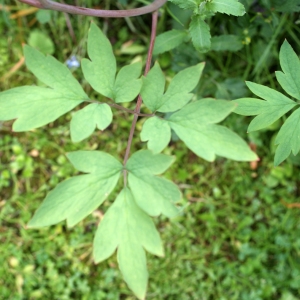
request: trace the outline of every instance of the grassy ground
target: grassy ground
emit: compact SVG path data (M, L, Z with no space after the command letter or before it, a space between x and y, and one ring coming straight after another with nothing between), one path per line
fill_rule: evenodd
M299 202L300 192L299 166L288 161L275 169L272 164L272 141L279 124L275 124L264 132L249 136L245 134L249 119L233 115L225 123L254 144L261 159L257 166L220 159L213 163L208 163L197 157L181 144L173 141L165 153L176 155L177 160L166 175L180 186L183 194L181 215L172 220L160 217L155 221L164 242L166 255L162 259L148 255L150 279L147 299L204 299L257 300L262 299L291 300L300 299L300 210L292 203ZM65 178L77 173L65 157L66 152L79 149L101 149L121 158L124 154L131 116L116 111L114 125L102 133L96 133L83 144L71 144L68 123L72 114L66 115L48 126L26 133L11 132L11 122L0 123L0 290L0 299L49 299L68 300L135 299L122 280L115 257L99 265L94 265L91 256L93 235L96 227L109 205L109 201L71 230L64 223L40 230L26 230L26 224L48 191ZM243 82L246 78L278 89L273 72L278 69L278 49L284 38L288 39L300 54L299 31L296 15L257 13L258 7L251 7L249 19L239 19L223 17L212 19L210 24L214 34L227 32L241 35L247 45L238 53L222 52L213 52L206 55L196 53L190 44L158 58L169 76L185 66L203 60L207 62L204 76L198 90L200 96L216 96L228 99L240 97L248 94ZM80 58L86 56L85 41L90 18L69 17L75 33L73 37L66 24L68 20L61 14L53 13L49 22L47 13L28 11L28 7L11 1L7 10L1 9L0 28L5 34L0 36L0 86L2 90L25 84L33 84L37 82L23 65L21 44L25 42L44 47L61 61L65 61L74 53ZM113 43L120 64L145 56L149 32L149 16L127 20L105 20L100 24L108 34ZM162 16L159 27L160 31L180 26L165 12ZM184 23L188 16L170 5L168 9ZM85 89L91 92L78 69L73 74L81 80ZM55 42L41 43L38 34L44 34ZM136 149L144 147L137 135L134 142ZM111 2L107 1L103 5L109 8ZM262 53L266 56L264 62L260 58ZM96 5L90 0L88 6Z

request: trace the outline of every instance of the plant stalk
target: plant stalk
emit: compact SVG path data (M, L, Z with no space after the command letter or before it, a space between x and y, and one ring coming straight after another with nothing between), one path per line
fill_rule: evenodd
M165 4L168 0L154 0L154 2L146 6L138 8L125 10L105 10L93 9L82 7L65 4L57 2L54 2L50 0L17 0L20 2L42 9L49 9L77 15L85 15L94 17L113 18L119 18L137 16L146 14L151 13L157 10Z
M157 25L158 15L158 11L156 11L152 13L152 20L151 35L149 48L148 52L146 65L145 68L144 75L145 77L148 73L151 67L153 52L156 37ZM135 129L137 121L139 116L142 103L142 98L139 94L135 110L134 118L132 122L130 133L128 140L127 146L123 163L124 167L125 167L129 157L130 153L131 146ZM127 183L127 172L128 171L124 170L124 184L126 187Z

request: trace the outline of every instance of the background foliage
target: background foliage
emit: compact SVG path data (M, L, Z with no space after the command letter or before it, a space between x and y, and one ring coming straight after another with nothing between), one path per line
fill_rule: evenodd
M174 139L164 153L176 155L176 161L166 175L179 185L184 196L181 204L184 208L180 217L173 220L161 218L156 222L165 245L165 258L158 258L148 255L150 281L147 299L294 299L300 299L300 264L299 211L298 204L300 195L299 160L295 157L275 168L272 162L275 134L282 121L280 120L262 132L245 135L250 118L233 115L224 123L250 142L262 160L257 164L240 163L219 159L213 163L208 163L197 157ZM0 299L135 299L120 277L115 257L99 265L94 265L91 259L93 233L108 203L70 230L63 224L40 230L26 230L26 224L47 192L63 180L75 174L75 170L65 157L65 152L76 150L101 149L118 154L120 158L124 155L130 123L130 116L123 112L115 111L118 121L103 132L95 132L89 140L79 144L73 144L70 139L69 128L64 119L70 120L70 114L47 126L28 133L11 133L11 122L0 123L0 208L0 238L1 242ZM186 67L205 61L206 65L198 92L200 96L228 99L251 96L243 81L247 80L266 85L281 91L274 74L274 70L280 70L278 57L280 46L286 37L298 54L300 50L298 14L273 10L274 4L269 1L241 1L246 5L247 15L237 18L218 14L206 21L210 27L212 38L225 34L235 35L240 42L239 51L218 51L217 42L212 51L205 54L196 52L191 41L159 56L158 60L167 76L171 76ZM41 11L11 1L1 5L0 29L6 34L0 36L0 90L31 83L34 79L24 66L21 44L27 43L66 62L76 64L73 54L79 60L86 56L86 41L90 18L78 16L67 17L60 13ZM113 43L119 65L145 57L149 33L150 16L120 20L97 20L98 25L102 27ZM160 17L159 31L188 29L191 13L169 3ZM87 6L117 7L138 5L128 1L103 1L99 3L91 0L85 2ZM144 146L136 135L134 146L137 150ZM74 67L74 75L81 80L84 76ZM88 84L82 81L85 91L90 93Z

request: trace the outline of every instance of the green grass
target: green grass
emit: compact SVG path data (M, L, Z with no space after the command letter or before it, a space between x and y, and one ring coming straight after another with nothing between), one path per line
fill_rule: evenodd
M300 299L300 208L288 208L283 204L299 202L300 194L299 167L289 161L276 168L272 166L273 155L269 148L276 128L247 137L245 133L249 119L233 115L225 123L256 145L260 161L257 168L252 170L249 163L240 163L219 159L213 163L205 162L186 149L183 144L173 141L165 153L176 155L176 161L166 175L180 186L183 196L180 216L173 220L161 217L155 220L165 245L165 257L160 259L148 254L148 262L150 278L147 299L246 300L272 299L287 300ZM120 158L124 156L131 117L124 113L116 112L115 123L102 133L97 132L83 144L71 144L69 134L70 113L48 126L26 133L11 133L11 122L0 123L0 299L10 300L25 299L67 300L136 299L123 281L117 266L116 256L98 265L94 264L91 257L93 236L96 228L115 195L90 216L71 229L63 223L40 230L26 230L26 224L46 194L65 178L72 176L77 173L65 156L66 152L81 149L93 149L104 150ZM270 16L263 17L251 12L256 21L251 21L249 30L252 42L238 53L220 53L198 54L189 46L184 47L184 51L176 50L159 58L169 76L185 66L203 59L207 61L204 77L198 91L201 96L216 96L228 99L249 93L244 87L243 80L252 80L278 88L272 72L278 69L278 48L284 36L291 40L296 51L300 52L294 15L289 15L270 48L266 48L277 28L266 21ZM32 14L17 21L9 19L8 13L5 18L0 19L0 29L7 33L8 39L0 37L1 65L0 78L20 59L21 41L27 41L32 27L41 30L55 41L55 56L63 62L75 51L62 14L54 14L51 24L38 24L26 27L36 17ZM107 30L116 50L132 38L145 45L148 39L149 18L131 18L131 23L121 20L105 20L103 25ZM24 66L0 82L1 90L25 84L32 84L36 82ZM76 54L83 57L85 53L86 30L89 21L82 17L71 17L77 40ZM223 24L223 31L243 31L232 22L243 22L218 17L210 22L215 34L220 34L217 29ZM173 26L171 18L166 16L160 24L160 31ZM259 59L262 49L269 49L266 65L262 65ZM130 55L119 55L119 63L125 62L145 53ZM144 147L136 134L133 150ZM82 78L81 72L76 70L74 74L77 78ZM25 7L18 3L16 12ZM85 89L89 91L89 87L83 82ZM140 130L142 121L137 124Z

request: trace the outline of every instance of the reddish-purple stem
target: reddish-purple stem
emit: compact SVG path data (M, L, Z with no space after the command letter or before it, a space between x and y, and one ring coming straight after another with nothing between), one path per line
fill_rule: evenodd
M82 7L74 6L48 0L17 0L20 2L43 9L47 9L59 11L72 14L92 16L94 17L115 18L119 18L137 16L147 14L157 10L165 4L168 0L155 0L150 4L146 6L138 8L125 10L105 10L93 9Z
M144 75L146 76L150 70L153 53L154 46L156 37L157 22L158 16L158 11L154 11L152 15L152 20L151 37L150 42L147 59ZM132 124L125 154L123 165L126 166L130 153L131 146L135 129L136 124L138 119L142 103L142 99L140 95L139 95L136 106L135 111L134 118ZM125 169L124 172L124 182L126 186L127 180L127 173Z

